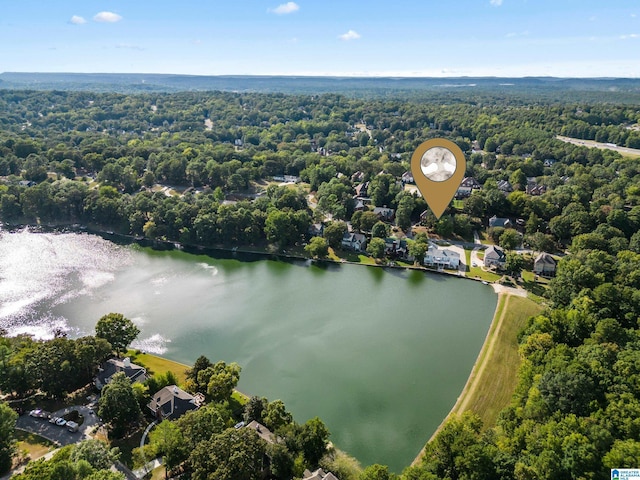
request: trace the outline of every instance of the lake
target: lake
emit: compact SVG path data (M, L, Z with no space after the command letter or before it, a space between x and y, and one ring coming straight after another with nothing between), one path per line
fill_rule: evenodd
M201 353L213 361L239 362L243 370L238 388L248 394L282 399L299 423L318 415L330 429L333 443L366 464L384 463L397 473L410 463L452 407L464 385L486 336L498 298L489 286L443 275L349 265L316 266L310 262L244 261L115 244L93 235L73 233L34 233L24 230L12 233L0 231L0 325L12 334L30 333L42 338L50 337L55 329L63 329L73 337L92 333L96 321L107 312L119 312L132 319L142 331L134 347L191 365Z

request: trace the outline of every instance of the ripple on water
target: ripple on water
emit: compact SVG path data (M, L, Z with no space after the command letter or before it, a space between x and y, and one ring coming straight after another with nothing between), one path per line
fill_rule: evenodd
M0 327L4 328L12 335L28 332L39 338L50 338L56 329L65 331L69 326L64 318L43 318L42 312L50 310L53 306L65 303L80 295L90 295L97 289L113 280L115 271L132 261L132 255L127 249L111 243L97 236L71 233L60 234L52 233L41 233L35 234L27 229L12 233L0 232Z
M206 270L210 272L212 276L216 276L218 274L218 270L215 266L202 262L198 263L197 262L198 268L199 267Z
M167 349L167 344L171 342L171 340L166 338L159 334L155 334L151 336L143 339L137 339L131 344L131 348L142 351L146 353L150 353L154 354L159 355L166 353Z

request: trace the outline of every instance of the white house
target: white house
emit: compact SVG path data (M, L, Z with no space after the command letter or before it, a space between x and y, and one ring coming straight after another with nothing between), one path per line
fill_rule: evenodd
M506 255L503 249L497 246L492 245L485 250L484 257L484 266L487 267L495 266L499 268L504 268L506 263Z
M424 265L429 266L436 267L439 269L458 269L460 262L460 255L459 253L449 249L439 247L433 243L429 243L428 249L424 257Z

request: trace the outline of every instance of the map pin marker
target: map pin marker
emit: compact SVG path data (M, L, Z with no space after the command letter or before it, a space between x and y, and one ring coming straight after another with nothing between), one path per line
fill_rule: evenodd
M411 159L411 171L419 190L434 214L439 219L451 201L460 185L466 170L466 161L462 150L452 141L441 138L435 138L423 142L414 152Z

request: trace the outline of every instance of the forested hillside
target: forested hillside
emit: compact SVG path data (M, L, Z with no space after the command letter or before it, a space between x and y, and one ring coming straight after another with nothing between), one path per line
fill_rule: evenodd
M423 461L403 473L405 479L491 479L606 478L609 468L640 466L640 159L558 141L558 133L640 148L640 108L629 104L584 102L531 104L484 97L472 101L447 95L429 102L395 99L361 100L334 94L314 95L195 93L122 95L111 93L0 91L0 219L12 223L90 224L134 235L200 245L241 245L293 247L307 241L310 224L324 222L327 243L338 243L350 220L355 231L370 232L377 220L365 218L372 206L397 208L396 230L406 232L417 222L439 236L468 236L472 229L484 229L492 215L520 220L525 246L565 254L547 291L549 309L530 321L520 340L522 363L512 404L501 413L497 426L485 430L473 413L451 421L427 447ZM404 189L403 173L408 170L411 153L422 142L435 136L453 139L467 155L467 173L482 186L436 220L421 198ZM364 213L356 212L356 189L372 201ZM375 478L371 469L360 478Z

